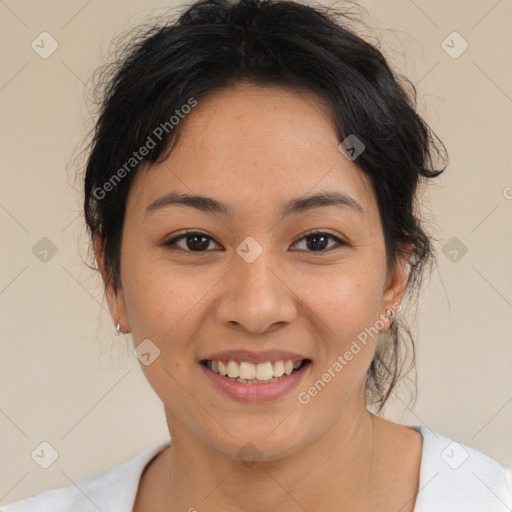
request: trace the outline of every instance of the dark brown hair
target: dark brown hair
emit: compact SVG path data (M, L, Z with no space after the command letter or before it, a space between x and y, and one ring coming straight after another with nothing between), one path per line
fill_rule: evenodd
M365 148L355 162L371 180L377 197L384 233L388 271L392 270L400 257L406 257L406 247L413 247L409 259L408 294L420 285L424 266L435 259L431 243L421 226L416 203L416 191L421 178L434 178L443 172L447 165L435 170L435 157L446 157L446 149L415 110L416 90L410 82L392 71L380 50L349 29L350 16L332 8L306 5L291 1L261 0L241 0L235 3L224 0L206 0L197 2L185 10L176 21L166 20L137 35L123 49L119 58L103 70L99 118L95 126L85 173L85 218L91 237L99 235L104 244L104 261L109 280L116 288L121 286L120 250L126 203L131 184L142 162L154 163L164 159L178 141L181 123L169 128L169 122L190 100L199 101L208 94L243 80L260 85L278 85L314 92L329 103L340 142L352 134L364 143ZM409 329L402 318L397 318L387 334L392 342L379 344L367 374L367 402L382 408L402 373L400 339L403 333L409 336L413 348L405 352L414 357L414 343ZM147 153L136 162L132 161L134 151L147 145L148 137L163 126ZM406 93L405 84L410 86L412 94Z

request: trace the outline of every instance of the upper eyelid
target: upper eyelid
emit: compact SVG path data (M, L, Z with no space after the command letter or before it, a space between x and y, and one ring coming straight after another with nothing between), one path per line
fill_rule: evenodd
M216 243L218 245L222 245L216 241L214 237L202 231L197 231L191 230L174 236L164 242L163 245L171 246L184 239L188 236L197 235L202 235ZM327 230L315 229L316 230L309 231L302 235L295 241L293 245L295 245L306 237L316 234L326 234L333 238L340 245L349 245L349 243L342 237ZM197 251L197 253L206 252L212 252L210 251ZM185 251L188 252L195 252L193 251ZM324 252L323 250L318 252Z

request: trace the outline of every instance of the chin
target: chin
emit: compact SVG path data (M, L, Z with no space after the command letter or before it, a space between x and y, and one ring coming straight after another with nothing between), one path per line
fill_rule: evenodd
M282 421L287 416L282 414L278 417L272 418L276 421L264 421L263 424L254 418L245 418L239 422L235 421L230 423L228 431L233 437L221 429L220 436L213 439L209 439L208 443L227 458L249 463L253 461L275 461L289 456L308 444L308 439L313 439L313 435L308 435L304 421L297 422L291 419L294 415L290 414L290 420Z

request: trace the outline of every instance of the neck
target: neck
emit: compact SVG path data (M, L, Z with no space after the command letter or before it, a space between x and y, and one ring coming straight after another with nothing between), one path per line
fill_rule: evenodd
M374 416L364 408L343 416L316 440L286 457L271 461L260 461L250 464L228 458L204 443L177 421L170 411L166 410L166 417L172 433L172 444L162 463L165 470L164 493L167 503L172 503L172 510L201 510L229 512L243 510L249 512L265 510L296 511L301 509L310 510L332 509L333 498L338 510L362 510L367 501L372 484L375 447Z

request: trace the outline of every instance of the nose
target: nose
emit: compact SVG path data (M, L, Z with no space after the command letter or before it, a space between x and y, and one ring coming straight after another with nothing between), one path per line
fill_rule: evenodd
M292 284L284 271L280 268L275 259L271 258L270 252L265 251L253 262L249 263L239 256L235 255L234 267L222 282L221 294L217 301L216 308L216 314L219 321L230 328L257 334L274 331L291 323L297 317L297 299L294 293Z

